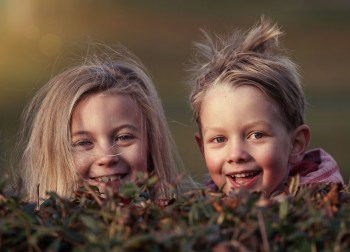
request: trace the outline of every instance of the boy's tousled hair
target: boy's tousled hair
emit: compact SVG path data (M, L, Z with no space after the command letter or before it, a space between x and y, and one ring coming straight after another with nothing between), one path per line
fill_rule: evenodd
M287 129L291 130L296 128L304 123L305 100L303 91L301 87L299 74L296 66L286 55L279 46L278 40L282 33L278 27L262 17L260 22L245 33L237 31L227 38L216 35L214 40L207 32L203 31L205 38L203 42L196 43L197 53L197 58L192 69L192 80L190 81L192 89L190 96L190 103L194 118L201 128L200 117L201 104L208 90L219 85L226 85L233 88L243 85L251 85L258 88L278 105L281 118Z
M170 134L162 105L152 81L138 58L121 46L116 50L102 46L102 52L97 52L100 47L95 45L96 51L82 63L67 70L52 79L38 91L23 113L23 126L20 143L24 148L19 171L24 193L29 201L37 200L37 196L44 198L47 191L56 191L59 195L69 197L77 188L78 174L75 167L71 151L71 143L70 124L73 111L77 103L87 95L95 93L111 93L129 95L141 110L144 134L147 138L148 148L148 172L157 176L159 180L156 197L161 198L170 198L173 192L170 186L179 176L179 169L182 165L174 146L174 142ZM182 191L181 184L177 184L178 193ZM39 185L39 195L37 195L37 185Z

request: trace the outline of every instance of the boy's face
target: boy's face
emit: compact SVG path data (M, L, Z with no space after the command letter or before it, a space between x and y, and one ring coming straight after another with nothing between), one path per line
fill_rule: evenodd
M288 178L289 168L289 160L292 148L292 133L288 133L280 118L278 107L264 94L258 89L250 85L244 85L233 89L223 86L210 89L203 100L200 113L201 133L195 137L205 159L208 170L215 184L220 188L225 184L224 189L226 193L232 190L238 189L242 186L250 191L261 191L269 194L278 188L283 181Z
M141 125L141 112L129 96L99 93L90 95L78 102L73 112L71 125L72 149L75 164L80 175L88 184L97 186L102 194L108 184L117 190L123 181L135 179L137 172L147 173L147 147L146 138L141 137L143 132Z

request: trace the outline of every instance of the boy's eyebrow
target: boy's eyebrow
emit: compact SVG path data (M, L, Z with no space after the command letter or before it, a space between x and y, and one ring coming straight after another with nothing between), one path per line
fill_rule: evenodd
M250 127L256 126L257 125L261 125L268 126L271 124L267 121L263 120L258 120L260 121L255 121L249 122L246 124L244 125L249 128Z
M262 120L258 120L260 121L252 121L244 124L244 128L250 128L255 126L260 125L266 126L270 128L270 123L268 121ZM220 126L208 126L202 129L202 132L204 135L207 131L211 130L215 131L219 131L223 128Z
M214 131L218 131L222 129L222 127L218 126L206 126L208 127L202 128L202 132L204 135L207 131L212 130Z

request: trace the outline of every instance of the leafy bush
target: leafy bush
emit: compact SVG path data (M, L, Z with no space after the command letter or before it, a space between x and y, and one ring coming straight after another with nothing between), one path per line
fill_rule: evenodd
M350 248L350 202L349 189L335 184L314 185L300 189L295 196L285 195L277 199L266 199L259 193L252 193L242 190L226 197L221 193L204 190L194 190L180 200L162 201L151 201L149 195L149 189L155 180L144 181L142 187L135 184L125 184L118 194L109 192L104 200L91 187L78 191L73 199L64 199L53 193L49 193L49 198L41 204L40 208L36 210L36 204L24 203L19 196L6 194L4 181L0 185L0 251L203 251L343 251Z

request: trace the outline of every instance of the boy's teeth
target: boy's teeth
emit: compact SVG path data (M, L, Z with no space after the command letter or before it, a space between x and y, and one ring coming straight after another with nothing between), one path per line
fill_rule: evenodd
M243 173L232 175L230 176L233 178L243 178L253 176L257 174L257 172L246 172L248 173Z

